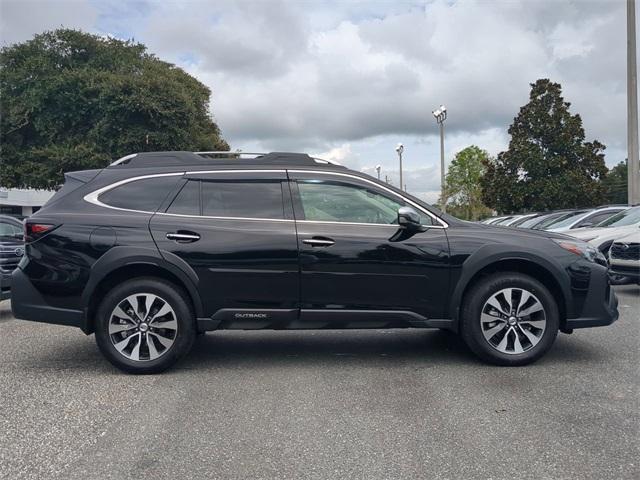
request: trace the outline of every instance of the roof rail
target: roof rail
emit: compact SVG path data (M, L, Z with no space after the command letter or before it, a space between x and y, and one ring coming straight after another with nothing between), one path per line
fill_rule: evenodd
M334 161L315 158L303 153L278 152L264 153L256 153L236 151L202 151L198 152L176 151L167 151L165 152L142 152L125 156L111 163L108 167L129 167L127 168L192 165L210 165L214 163L220 165L278 165L309 166L313 165L342 166Z

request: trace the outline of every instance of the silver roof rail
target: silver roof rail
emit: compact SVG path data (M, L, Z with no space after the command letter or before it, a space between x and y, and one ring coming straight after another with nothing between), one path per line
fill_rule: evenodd
M201 151L197 152L193 152L194 154L199 155L222 155L231 157L250 156L261 156L268 155L265 153L250 152L234 151Z
M123 157L111 163L109 166L115 166L126 162L137 155L137 153L133 153L135 154L130 154Z
M322 164L326 164L338 166L342 166L343 165L334 160L328 160L315 157L312 157L315 162Z

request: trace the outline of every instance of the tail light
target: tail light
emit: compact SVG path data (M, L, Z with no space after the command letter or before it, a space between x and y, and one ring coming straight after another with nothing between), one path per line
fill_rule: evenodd
M24 239L26 243L32 242L42 237L57 227L57 225L41 223L37 223L25 222L24 226L25 232Z

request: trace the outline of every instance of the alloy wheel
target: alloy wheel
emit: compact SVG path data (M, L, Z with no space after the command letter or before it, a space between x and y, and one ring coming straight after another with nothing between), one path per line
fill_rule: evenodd
M177 338L178 324L175 312L169 303L158 295L147 293L141 293L127 296L113 310L109 318L108 330L110 339L115 349L122 355L128 359L136 361L146 361L155 360L169 351Z
M480 322L483 335L486 341L495 349L504 354L521 354L536 346L542 338L546 328L546 313L544 307L540 301L533 293L521 288L507 288L494 293L485 303L481 311Z

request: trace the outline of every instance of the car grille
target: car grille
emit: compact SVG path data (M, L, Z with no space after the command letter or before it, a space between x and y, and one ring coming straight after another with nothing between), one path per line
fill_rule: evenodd
M640 260L640 243L625 243L621 242L619 243L614 243L611 248L610 255L611 259L628 260Z
M17 246L5 247L0 247L0 271L4 273L8 273L14 271L18 266L18 264L22 257L22 254L16 256L16 250L19 249L23 253L23 247L16 245Z

